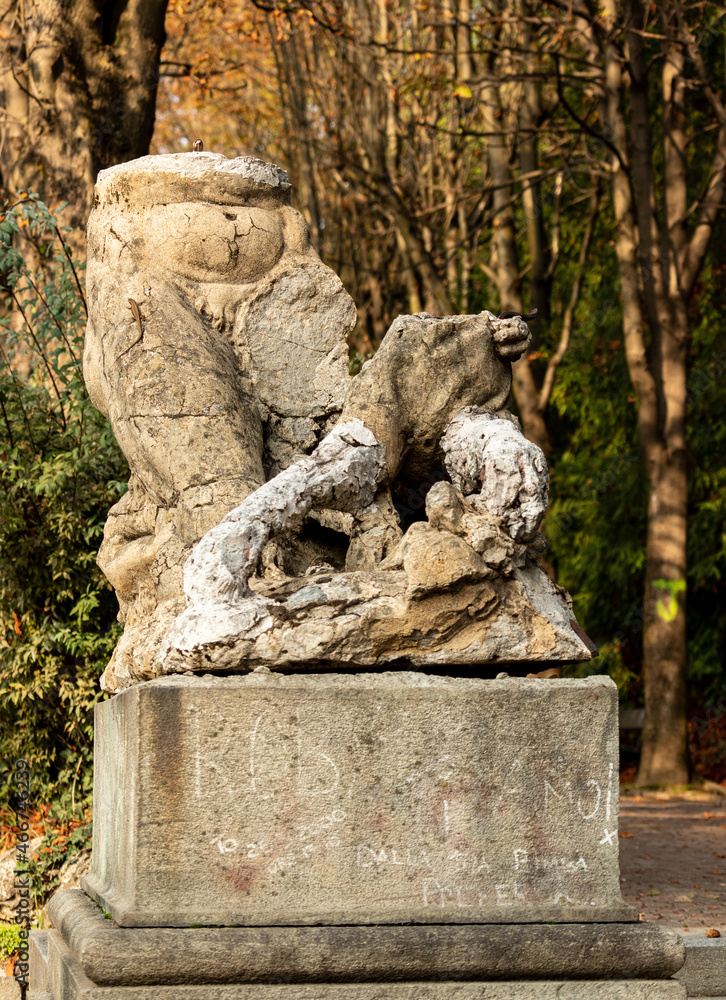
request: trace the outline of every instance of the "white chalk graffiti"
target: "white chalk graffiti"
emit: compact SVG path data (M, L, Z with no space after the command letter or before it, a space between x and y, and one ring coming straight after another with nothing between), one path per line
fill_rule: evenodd
M445 870L447 874L465 872L471 876L487 874L491 871L491 867L480 852L473 850L466 851L460 850L436 852L420 848L403 847L374 847L369 844L359 844L357 848L357 867L368 868L385 866L416 867L434 868L438 870Z
M249 772L253 791L261 801L269 799L276 793L288 794L291 784L299 796L310 798L329 795L339 786L340 772L333 760L318 748L310 748L304 740L299 717L286 727L280 724L279 719L269 711L264 711L257 718L251 734ZM269 747L270 736L267 737L267 753L260 751L261 734L264 725L272 729L274 750ZM321 788L312 783L319 778L321 770L329 772ZM324 763L324 768L319 767L321 759ZM292 740L294 750L289 746Z
M576 859L568 858L548 857L533 855L528 850L520 848L513 851L515 871L520 871L541 874L551 871L557 871L571 873L575 873L579 871L588 871L588 865L583 856L578 854Z
M587 795L587 791L583 792L578 798L577 807L580 816L586 821L592 820L599 810L602 796L601 789L599 783L593 779L589 779L586 784L585 789L594 789L596 793L596 801L594 807L589 813L585 813L583 809L583 798Z
M224 838L220 836L210 841L210 845L217 845L219 850L220 854L234 853L238 848L238 842L232 838Z
M383 865L400 866L431 866L431 861L427 852L422 849L413 851L409 848L401 850L400 848L376 849L362 844L357 847L357 867L366 868L375 867Z
M201 844L224 873L246 872L260 889L288 875L288 886L328 884L339 869L342 882L357 867L363 906L379 894L384 899L415 899L435 921L437 910L451 910L446 919L482 919L482 909L544 903L569 904L598 894L599 879L614 857L597 851L597 846L616 846L617 840L617 780L613 765L588 766L598 758L588 753L571 768L561 756L537 745L517 747L517 755L491 765L456 754L441 756L432 767L411 756L387 768L358 748L335 744L316 718L297 708L284 713L261 702L236 753L216 763L243 776L246 796L238 824L210 830ZM197 796L208 778L219 780L201 754L189 779ZM415 803L416 822L398 822L405 796ZM200 750L205 745L198 718L191 721ZM227 802L226 785L219 784L220 797Z
M433 907L444 909L452 907L461 909L470 908L483 908L489 901L489 894L483 889L472 885L462 886L453 886L436 878L425 878L422 882L423 904L424 908ZM517 881L494 885L494 900L497 906L508 906L525 901L525 897Z
M302 845L296 845L285 853L275 858L267 868L268 873L273 875L304 863L310 859L342 846L341 838L335 830L329 832L333 826L344 824L347 818L346 813L339 809L335 809L330 814L321 817L310 824L296 827L297 838Z

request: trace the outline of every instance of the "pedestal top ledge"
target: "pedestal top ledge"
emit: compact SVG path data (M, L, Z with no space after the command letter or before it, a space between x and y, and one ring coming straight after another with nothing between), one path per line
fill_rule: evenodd
M409 672L345 675L279 675L263 670L235 677L169 677L138 685L96 706L94 864L82 887L123 926L259 925L628 921L638 916L620 897L618 859L618 690L607 677L547 681L515 678L493 680L435 677Z

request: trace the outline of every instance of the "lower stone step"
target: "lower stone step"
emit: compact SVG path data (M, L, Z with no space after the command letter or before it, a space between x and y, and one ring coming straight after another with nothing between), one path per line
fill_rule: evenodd
M57 893L47 908L56 929L79 962L86 977L99 985L145 986L150 984L279 983L340 983L436 981L603 980L666 980L682 967L686 952L680 934L649 923L462 925L277 927L121 928L108 918L81 890L70 890Z
M686 948L686 962L676 976L686 986L689 997L698 997L708 999L726 997L726 938L693 938L683 937Z
M295 984L291 983L120 986L99 986L87 977L56 930L49 933L49 983L52 1000L686 1000L686 988L676 980L571 980L488 982L452 982L320 983Z

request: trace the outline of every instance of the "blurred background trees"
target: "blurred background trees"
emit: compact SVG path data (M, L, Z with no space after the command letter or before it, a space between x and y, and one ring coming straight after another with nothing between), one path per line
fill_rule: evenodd
M66 225L83 229L91 203L95 178L100 169L147 153L153 130L160 50L164 41L164 22L167 0L31 0L0 0L0 88L3 98L0 120L0 184L9 197L33 189L49 204L67 201Z
M726 752L712 736L726 710L726 461L724 191L726 172L725 13L718 3L608 1L534 4L525 0L188 0L142 4L65 5L74 15L52 25L55 90L34 83L33 11L22 24L12 2L3 16L4 143L0 169L8 197L19 183L70 201L75 223L97 168L146 152L155 100L152 152L188 151L197 137L212 151L272 159L290 170L296 206L306 217L321 257L340 274L360 310L352 347L361 357L375 350L396 314L538 310L535 348L515 366L514 398L526 433L547 451L552 477L552 504L544 526L552 572L572 593L580 622L603 651L586 669L611 673L626 705L647 707L640 783L681 782L688 778L688 715L693 759L715 779L726 779ZM48 156L58 184L44 189L40 155L22 163L18 126L56 136ZM56 112L47 93L66 94L63 73L71 66L85 121L120 122L106 132ZM76 60L80 24L95 59ZM10 96L26 92L28 107L10 115ZM46 655L40 648L27 659L42 671ZM80 160L63 158L78 140Z

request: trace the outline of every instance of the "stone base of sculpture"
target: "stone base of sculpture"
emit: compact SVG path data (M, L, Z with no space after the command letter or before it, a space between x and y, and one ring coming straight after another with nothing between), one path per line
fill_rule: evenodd
M140 684L96 707L93 862L82 886L120 926L269 925L632 920L637 916L621 899L618 868L617 689L608 677L549 681L502 677L497 680L432 676L413 672L282 675L263 669L244 676L215 677L177 676Z
M49 932L45 957L35 948L30 980L37 983L30 1000L166 1000L508 1000L682 1000L686 995L683 985L667 977L682 961L683 944L675 933L655 925L501 925L405 927L226 928L123 930L108 921L79 890L72 890L55 897L53 915L62 930Z
M30 988L55 1000L320 1000L504 1000L510 998L669 1000L686 996L682 986L670 978L684 962L679 935L641 922L620 895L618 858L617 691L610 679L563 680L454 678L399 671L368 674L279 675L263 668L243 677L173 676L135 686L96 707L94 862L82 890L59 892L51 902L47 961L37 948Z

